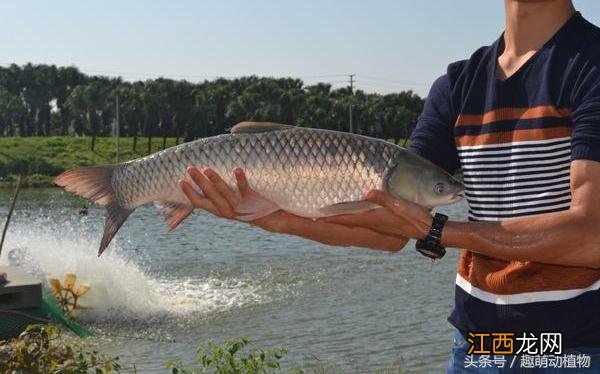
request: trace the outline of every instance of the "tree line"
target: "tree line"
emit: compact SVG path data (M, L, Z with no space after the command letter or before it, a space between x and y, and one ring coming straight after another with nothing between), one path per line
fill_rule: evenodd
M195 83L184 80L161 78L130 82L120 78L86 75L74 66L35 65L31 63L21 66L15 64L0 68L0 136L90 136L91 148L95 147L96 137L111 135L115 122L117 97L119 102L119 129L121 136L133 137L133 148L148 147L149 154L152 137L162 137L164 145L168 136L187 141L223 133L239 121L250 120L275 122L342 131L349 131L348 111L351 104L353 109L353 132L396 140L407 137L423 106L424 100L410 90L383 95L345 88L334 89L327 83L304 85L303 80L292 78L274 78L251 76L232 79L223 78ZM147 144L138 145L137 137L145 137Z

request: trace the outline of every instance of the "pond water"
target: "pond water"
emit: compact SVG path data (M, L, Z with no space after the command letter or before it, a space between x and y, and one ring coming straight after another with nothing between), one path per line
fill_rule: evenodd
M206 340L221 341L242 336L247 337L258 347L284 347L289 351L283 363L302 367L327 366L342 372L371 372L400 363L406 372L442 372L449 356L452 328L446 319L452 308L457 251L451 250L443 260L433 263L416 252L412 243L400 254L392 254L355 248L336 248L289 236L271 234L240 223L222 220L200 212L195 213L173 232L167 232L162 218L153 206L142 207L132 214L102 258L96 255L102 231L103 209L92 205L86 217L77 214L85 202L59 189L23 189L7 237L0 264L21 264L25 269L41 278L48 276L63 277L66 272L76 272L79 281L91 283L91 291L81 299L87 308L77 317L98 336L90 343L105 353L120 356L123 364L134 364L140 373L166 372L164 362L178 357L188 364L193 360L197 344ZM439 210L456 218L466 218L466 205L462 202ZM3 189L0 193L0 214L5 217L12 191Z

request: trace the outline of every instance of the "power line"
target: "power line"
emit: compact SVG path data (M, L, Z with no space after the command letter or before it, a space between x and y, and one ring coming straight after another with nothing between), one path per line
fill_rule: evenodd
M427 84L421 82L406 80L400 80L387 78L377 77L362 75L358 75L359 78L371 81L380 82L394 83L398 84L407 85L411 85L426 86Z
M310 75L303 76L301 75L297 77L304 79L321 78L329 78L344 77L347 75L345 74L331 74L327 75Z
M393 90L398 90L415 89L415 86L407 86L387 84L378 83L361 81L357 83L357 85L362 87L377 88ZM423 87L427 87L426 85Z
M348 84L348 80L335 80L331 81L327 80L329 81L305 81L303 82L307 85L315 85L320 83L337 84L342 84L346 85Z
M361 81L357 84L359 85L382 88L397 89L413 89L417 87L415 86L410 86L397 84L381 83L371 82L365 81Z
M353 125L352 110L353 94L354 82L354 78L356 74L349 74L350 82L350 90L349 111L349 132L352 133L353 131Z

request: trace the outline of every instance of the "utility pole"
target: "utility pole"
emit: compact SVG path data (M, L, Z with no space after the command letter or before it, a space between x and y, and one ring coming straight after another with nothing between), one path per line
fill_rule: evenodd
M116 96L116 121L115 125L116 145L116 163L120 163L120 127L119 98L118 93Z
M349 132L353 134L353 120L352 113L353 93L353 87L355 74L349 74L350 82L350 95L349 114Z

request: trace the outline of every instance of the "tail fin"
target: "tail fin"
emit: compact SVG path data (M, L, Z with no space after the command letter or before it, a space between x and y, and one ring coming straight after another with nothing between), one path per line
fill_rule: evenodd
M55 178L54 182L68 191L76 194L82 197L92 200L106 208L104 231L98 254L99 257L109 244L119 229L134 209L129 209L121 207L116 198L112 184L112 176L114 171L119 165L106 165L102 166L97 166L72 169L64 172Z

